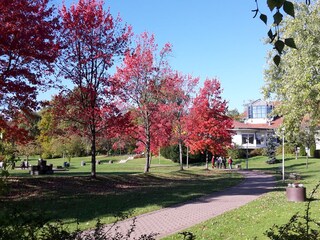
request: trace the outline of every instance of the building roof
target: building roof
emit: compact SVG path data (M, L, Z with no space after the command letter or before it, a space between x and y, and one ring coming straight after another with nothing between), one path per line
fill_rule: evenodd
M283 118L281 117L279 118L277 118L269 123L261 123L257 124L253 123L244 123L234 120L233 123L233 128L234 130L241 129L275 129L279 128L283 121Z

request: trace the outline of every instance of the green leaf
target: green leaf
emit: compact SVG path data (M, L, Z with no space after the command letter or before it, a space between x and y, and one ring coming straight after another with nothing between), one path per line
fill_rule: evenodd
M285 1L286 0L267 0L267 4L271 12L272 10L273 12L273 10L276 6L279 10L281 8Z
M270 29L268 32L268 36L270 39L270 43L272 43L277 35L278 34L273 34L272 30Z
M272 10L276 7L277 3L275 0L267 0L267 4L271 12L272 11L274 11Z
M263 14L261 14L260 17L260 18L267 26L267 15Z
M275 56L274 56L273 60L277 67L278 66L279 66L281 59L282 58L278 55L277 55Z
M274 45L275 45L276 50L280 53L278 54L281 54L285 45L285 43L281 40L277 40Z
M294 18L295 16L294 7L293 3L289 1L285 1L283 7L284 12L286 12L286 13Z
M276 7L279 9L282 7L285 1L286 0L275 0L276 4Z
M268 31L268 37L269 37L272 42L273 40L273 33L271 29Z
M274 24L279 25L283 18L283 16L278 10L273 16L274 20Z
M287 38L287 40L286 38L284 42L285 44L285 45L289 46L288 47L297 49L297 47L296 46L293 38Z

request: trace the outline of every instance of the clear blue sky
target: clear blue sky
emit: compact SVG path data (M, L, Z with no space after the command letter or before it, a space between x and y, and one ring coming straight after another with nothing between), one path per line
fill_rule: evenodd
M189 74L200 77L202 83L207 77L220 79L223 90L223 98L229 102L229 109L237 108L241 112L243 108L243 104L249 100L255 100L263 97L260 90L264 83L263 78L263 72L266 65L266 55L271 46L262 44L269 30L259 18L254 19L251 10L255 8L255 0L230 0L226 1L216 0L106 0L105 4L113 14L120 14L124 22L132 26L134 34L139 34L145 31L155 34L156 41L161 48L167 41L173 45L173 54L169 60L173 68L185 74ZM259 0L261 9L266 13L265 8L266 0ZM62 1L54 0L54 4L58 7L62 5ZM68 5L76 0L65 0Z

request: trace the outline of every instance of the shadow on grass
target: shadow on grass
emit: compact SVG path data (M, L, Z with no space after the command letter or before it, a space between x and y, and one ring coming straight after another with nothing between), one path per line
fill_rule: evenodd
M15 207L27 212L40 212L52 220L57 219L74 223L76 219L84 223L99 218L110 218L112 222L114 216L121 212L128 212L133 210L139 214L148 211L148 208L157 209L189 200L216 191L235 185L239 182L239 176L234 174L225 174L218 176L197 175L197 174L180 171L167 175L141 174L133 175L133 173L99 173L98 179L92 179L88 176L83 178L83 173L79 173L81 177L76 176L74 171L69 173L73 176L63 175L66 177L52 177L48 176L44 177L28 178L22 179L25 181L23 189L18 181L13 187L13 191L22 191L15 194L21 197L12 200L10 197L0 199L0 212Z
M69 176L86 177L91 176L90 172L76 172L70 171L68 172L55 172L54 175L57 176L63 177L64 176ZM134 172L130 171L130 172L123 171L120 171L116 172L98 172L97 175L100 176L117 175L129 175L136 174L140 174L142 173L138 171Z

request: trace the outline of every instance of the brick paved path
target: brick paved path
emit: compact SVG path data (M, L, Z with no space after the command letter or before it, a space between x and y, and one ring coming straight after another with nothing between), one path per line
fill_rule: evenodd
M187 228L219 215L225 212L239 207L246 204L251 201L256 199L263 194L273 189L275 182L274 178L270 175L263 174L258 172L250 171L240 171L245 176L245 180L238 185L227 189L223 191L214 193L186 203L173 206L149 213L138 216L136 220L136 227L134 233L130 236L133 238L138 238L141 234L158 233L157 239L181 231ZM118 224L120 231L126 232L132 223L132 219L128 219Z

